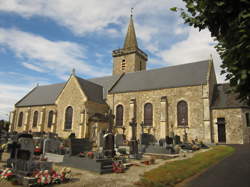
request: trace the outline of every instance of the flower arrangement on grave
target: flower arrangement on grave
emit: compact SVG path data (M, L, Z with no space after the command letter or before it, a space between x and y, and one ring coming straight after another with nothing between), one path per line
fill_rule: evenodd
M0 171L0 178L3 179L7 179L7 180L11 179L14 175L14 174L11 168L7 168L5 169Z
M69 168L63 168L60 173L58 173L54 170L48 171L50 170L44 170L38 171L33 174L33 177L36 178L36 184L41 186L51 184L57 184L68 181L71 179L71 169Z
M93 159L94 157L94 153L92 152L87 152L87 157Z

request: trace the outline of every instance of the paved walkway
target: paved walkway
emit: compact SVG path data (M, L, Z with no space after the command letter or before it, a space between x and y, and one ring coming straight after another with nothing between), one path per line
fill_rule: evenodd
M218 164L210 168L205 172L199 176L200 177L195 178L186 184L185 187L250 187L250 145L233 145L233 146L236 150L233 155L225 159Z

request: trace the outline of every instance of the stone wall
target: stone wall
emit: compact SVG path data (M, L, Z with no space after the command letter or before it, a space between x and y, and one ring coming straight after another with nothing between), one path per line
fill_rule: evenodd
M234 109L216 109L212 110L213 121L214 131L214 139L215 143L218 143L218 131L217 118L225 118L225 122L226 138L226 143L229 144L242 144L244 143L243 138L243 130L245 125L244 120L242 114L242 109L238 108Z
M48 105L44 106L40 106L22 107L16 107L15 112L13 123L13 128L12 130L19 132L27 131L31 130L33 132L42 132L40 131L51 132L53 127L53 124L51 128L48 128L48 114L51 110L55 112L56 110L56 106L54 105ZM33 127L33 122L34 112L37 111L38 111L38 122L36 127ZM21 127L18 126L19 113L23 112L23 122ZM54 125L56 123L55 121Z
M165 124L167 129L166 134L171 131L174 131L174 133L179 135L182 137L184 133L183 127L177 127L177 103L182 100L185 100L188 104L188 127L186 130L188 134L188 138L191 140L197 138L200 140L204 140L205 136L203 119L204 117L203 88L205 86L190 86L186 87L163 89L155 90L124 93L109 94L107 98L108 103L115 113L117 105L121 104L124 108L124 127L126 128L125 132L129 139L131 135L131 127L129 127L129 123L131 119L130 109L131 107L130 100L135 98L136 111L135 113L138 125L137 132L138 139L141 132L141 127L139 124L143 121L144 111L144 105L149 102L153 104L153 127L147 130L152 134L154 134L157 139L160 139L163 135L161 132L161 123L161 98L167 96L167 114L166 118L167 120Z
M243 111L242 112L241 115L242 113L243 125L242 124L243 131L243 142L246 143L250 143L250 126L247 126L246 113L250 113L250 109L245 108L241 110Z
M107 105L105 104L99 104L94 102L88 101L86 96L80 87L77 80L74 76L71 76L65 87L60 95L57 99L56 101L57 109L57 126L56 131L60 137L68 137L71 133L75 133L78 138L80 138L85 137L87 129L86 126L88 122L88 118L95 113L103 113L107 111ZM73 117L72 128L69 130L65 130L64 126L65 122L65 114L66 108L70 105L73 109Z
M56 101L57 109L57 126L56 131L60 137L68 137L71 133L75 133L77 137L79 130L80 132L81 115L80 115L85 109L85 103L87 99L85 95L81 89L76 77L72 76L71 76L67 83L65 87L59 96ZM67 107L69 107L70 105L73 109L73 113L72 128L70 129L65 130L64 126L65 122L65 112Z
M124 53L123 55L113 57L113 75L125 73L123 72L133 72L137 71L146 70L146 60L135 52L127 54ZM125 67L123 71L122 69L122 63L124 59Z

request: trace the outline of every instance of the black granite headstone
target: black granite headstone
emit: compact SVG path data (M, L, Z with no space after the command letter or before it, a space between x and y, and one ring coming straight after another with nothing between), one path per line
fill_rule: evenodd
M141 144L146 145L154 144L156 141L155 137L151 134L147 133L143 133L142 135L141 133Z
M172 138L168 136L166 136L166 142L168 145L173 144L173 138Z
M103 150L104 156L109 157L113 157L115 155L114 146L114 135L112 133L108 133L104 135L104 139Z
M175 139L175 144L180 144L181 143L180 138L180 136L176 135L175 134L174 141Z
M70 139L70 149L71 155L77 155L82 152L92 151L90 150L92 150L92 146L91 142L87 139Z
M166 141L165 139L161 139L159 140L159 144L162 148L163 147Z

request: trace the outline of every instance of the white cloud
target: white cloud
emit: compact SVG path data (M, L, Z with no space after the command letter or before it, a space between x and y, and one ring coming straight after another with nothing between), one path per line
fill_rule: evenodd
M171 65L175 65L204 60L210 59L210 55L212 55L213 59L218 82L224 82L224 76L220 76L221 67L220 69L221 61L221 60L219 56L214 47L215 43L208 30L204 30L200 32L196 29L190 27L189 29L188 27L188 37L184 40L173 45L172 45L170 49L164 50L158 53L158 56L162 58L165 62L167 64Z
M76 43L64 41L51 41L39 36L29 33L24 32L14 29L8 29L0 28L0 45L7 47L15 53L18 58L24 59L28 59L29 64L23 63L24 67L38 71L45 71L49 73L53 73L59 77L65 77L66 74L74 68L78 71L76 72L82 74L89 76L102 75L106 75L108 71L104 69L102 70L95 70L95 68L87 63L85 57L85 47L81 46Z
M38 72L45 72L43 69L35 65L29 63L23 62L22 65L27 68Z
M179 0L175 1L149 0L106 0L102 1L98 0L76 0L72 1L66 0L52 0L54 1L46 0L22 0L24 1L16 0L0 0L0 11L9 12L15 13L27 18L34 16L40 16L47 17L68 28L76 34L84 34L88 32L92 32L96 31L101 30L108 26L110 23L121 24L120 19L127 18L130 13L130 8L134 6L134 11L136 16L151 15L158 15L161 13L166 14L170 14L169 8L176 6L181 7L183 6L183 2Z
M8 120L8 116L11 110L12 111L14 108L14 104L19 100L25 95L27 94L30 89L34 86L30 85L12 85L8 84L0 83L0 120L3 119Z

